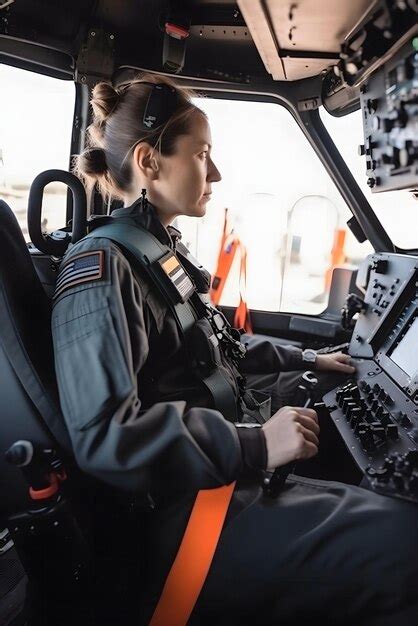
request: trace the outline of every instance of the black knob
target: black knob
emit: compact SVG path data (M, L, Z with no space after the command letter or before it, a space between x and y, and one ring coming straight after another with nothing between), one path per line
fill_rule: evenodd
M387 482L388 479L391 473L389 469L384 467L379 467L375 472L375 476L377 480L383 482Z
M405 485L404 476L399 472L394 472L392 476L392 480L396 488L401 492L405 490Z
M357 385L351 385L349 389L350 395L356 398L360 398L360 394L359 389Z
M383 464L382 469L384 469L388 470L389 473L393 473L394 469L394 461L393 457L386 457Z
M352 410L356 408L358 408L357 407L356 403L352 402L350 402L345 406L345 410L344 408L343 411L347 418L349 418L350 412Z
M405 457L408 462L414 467L417 467L418 469L418 450L411 450L410 452L409 450Z
M34 454L34 450L33 445L30 441L24 440L19 440L12 445L5 453L5 457L8 463L19 467L23 467L28 465L32 461Z
M387 411L383 411L380 417L380 421L382 425L386 426L391 423L390 415Z
M354 398L351 396L345 396L342 401L342 408L345 413L347 407L349 403L353 403L354 402Z
M379 424L381 423L377 423L377 425L371 424L370 427L370 432L380 440L384 441L385 439L386 441L386 432L384 427Z
M415 474L411 476L408 482L408 488L411 493L415 495L417 495L418 493L418 476L416 476Z
M380 405L379 404L376 398L372 402L370 407L373 412L376 413L377 410Z
M405 461L404 456L399 453L395 453L393 456L394 461L394 465L395 471L400 472L404 471L403 470Z
M384 401L388 406L392 406L394 402L392 398L389 394L386 394L385 400Z
M352 406L351 403L350 404L347 409L346 416L348 420L353 419L351 418L355 415L359 415L361 412L361 408L356 405Z
M383 406L379 405L376 410L375 413L376 417L380 418L382 415L384 411L384 410Z
M356 428L357 425L363 421L363 418L361 414L359 409L354 409L351 413L350 420L350 424L353 429Z
M375 449L375 445L374 441L373 436L370 431L361 429L358 431L358 435L360 439L360 441L363 446L367 451L371 451Z
M388 424L386 428L388 438L392 439L393 440L397 440L399 437L398 430L398 426L397 428L396 424Z
M388 478L389 478L390 472L387 468L382 467L378 468L373 468L372 466L368 466L365 471L368 476L372 479L374 479L383 482L387 482Z
M405 412L400 411L398 414L398 415L397 419L402 426L407 427L411 425L412 423L411 421Z
M356 425L355 424L354 432L359 435L360 431L369 432L369 424L366 422L362 421L358 421Z
M394 120L396 127L400 128L404 128L408 120L408 115L406 110L402 107L397 110L395 116L395 120Z
M388 269L388 260L386 259L376 259L372 264L372 271L373 269L376 273L385 274L386 274Z
M382 120L382 128L385 133L387 133L391 131L394 125L394 121L388 118L386 118Z
M393 152L382 153L382 160L385 165L392 165L394 162Z
M374 416L373 412L369 409L366 409L364 417L366 422L372 423L374 420Z
M336 394L335 394L337 402L338 402L341 397L342 397L344 392L343 389L339 388L341 389L337 389Z

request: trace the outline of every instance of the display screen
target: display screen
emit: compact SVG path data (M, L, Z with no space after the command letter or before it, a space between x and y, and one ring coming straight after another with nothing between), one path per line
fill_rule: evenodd
M400 342L390 355L390 359L399 367L411 378L413 378L418 369L418 317L415 317L413 322Z

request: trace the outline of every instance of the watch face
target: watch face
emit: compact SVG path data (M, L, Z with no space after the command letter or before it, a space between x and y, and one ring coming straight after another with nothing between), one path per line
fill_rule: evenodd
M312 363L315 362L316 358L316 352L313 350L308 349L303 352L303 359L304 361Z

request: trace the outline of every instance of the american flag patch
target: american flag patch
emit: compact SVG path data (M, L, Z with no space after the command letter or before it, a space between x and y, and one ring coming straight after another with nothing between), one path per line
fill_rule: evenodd
M171 281L178 294L184 303L190 296L194 292L195 288L189 277L174 254L170 253L159 261L159 262L163 270Z
M77 285L87 282L96 281L102 279L104 275L104 250L88 252L77 255L73 257L62 266L57 281L53 298L56 299L66 290Z

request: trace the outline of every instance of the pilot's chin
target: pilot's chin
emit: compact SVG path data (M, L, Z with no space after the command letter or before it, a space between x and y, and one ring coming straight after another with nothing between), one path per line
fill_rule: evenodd
M199 217L203 217L206 213L206 202L205 204L201 203L202 204L198 204L192 212L191 214L194 216Z

